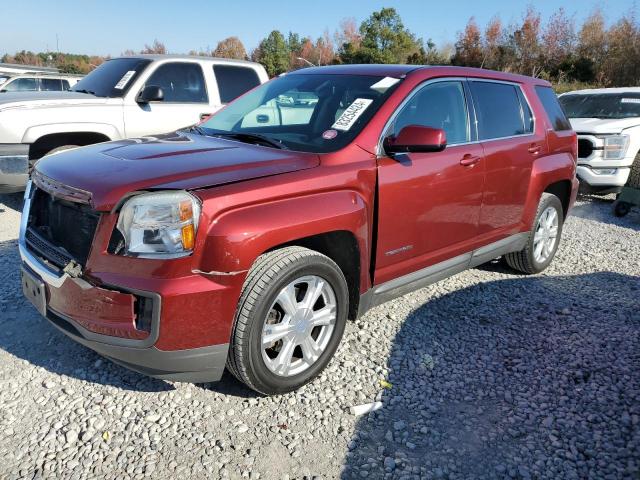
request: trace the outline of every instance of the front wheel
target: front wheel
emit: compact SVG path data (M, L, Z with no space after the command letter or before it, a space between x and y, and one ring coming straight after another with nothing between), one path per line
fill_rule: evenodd
M558 197L549 193L543 193L541 197L534 222L525 247L521 251L510 253L504 256L506 263L513 269L529 274L539 273L549 266L557 250L561 236L564 218L562 205Z
M348 309L348 292L345 278L338 266L329 258L317 252L301 247L286 247L263 255L257 259L246 279L238 306L231 341L227 367L237 378L251 388L263 394L280 394L296 390L310 381L324 369L336 351L344 331Z

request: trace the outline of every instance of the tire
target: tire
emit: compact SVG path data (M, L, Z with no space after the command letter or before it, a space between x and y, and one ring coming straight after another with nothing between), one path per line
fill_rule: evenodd
M253 390L266 395L281 394L295 390L309 382L323 370L334 355L344 332L349 306L347 282L339 267L329 258L315 251L300 247L287 247L264 254L257 259L246 278L237 308L231 339L227 367L234 376ZM306 315L314 318L320 310L328 314L335 309L333 325L312 326L316 320L301 318ZM290 330L287 335L273 342L267 339L276 329L275 336L280 335L284 328ZM311 292L321 289L322 293L314 303ZM306 302L313 303L310 308L298 308ZM284 297L294 299L293 303L281 302ZM299 326L307 321L306 333L297 330L306 328ZM313 343L305 343L314 333ZM286 367L286 358L290 358L290 366ZM315 348L322 344L322 351ZM298 312L291 316L288 312Z
M512 268L526 274L532 274L539 273L548 267L556 253L561 237L563 222L563 208L561 202L555 195L544 192L541 197L532 228L529 234L525 247L520 251L507 254L504 258L507 264ZM554 210L557 220L556 233L552 247L544 250L539 253L547 253L542 258L536 254L536 246L540 246L536 239L536 233L540 227L543 231L545 229L541 227L541 218L546 215L549 209Z
M616 201L614 204L614 215L617 217L623 217L627 215L631 210L631 204L628 203L623 201Z
M632 165L630 168L630 173L627 182L626 186L640 189L640 151L636 156Z

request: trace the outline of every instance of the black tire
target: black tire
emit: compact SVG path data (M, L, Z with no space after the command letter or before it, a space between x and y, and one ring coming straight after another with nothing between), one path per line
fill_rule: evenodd
M627 215L631 210L631 204L628 203L623 201L616 201L614 204L614 215L617 217L623 217Z
M234 376L253 390L266 395L283 394L297 389L310 381L324 369L333 356L341 340L346 323L349 306L347 282L340 268L328 257L312 250L293 246L269 252L259 257L252 267L245 281L238 305L230 343L227 367ZM334 329L326 348L317 360L310 366L299 374L287 377L276 375L266 366L262 356L262 329L270 309L281 289L303 275L317 275L329 283L335 293L337 310Z
M539 273L548 267L554 257L560 242L564 218L562 205L559 199L555 195L544 192L541 197L534 221L527 240L526 246L520 251L507 254L504 257L507 264L512 268L526 274L532 274ZM545 261L541 262L536 261L534 254L534 236L541 216L548 207L554 207L558 216L558 228L556 240L553 249L548 257Z
M640 151L636 156L632 165L630 169L630 173L627 182L626 186L640 189Z

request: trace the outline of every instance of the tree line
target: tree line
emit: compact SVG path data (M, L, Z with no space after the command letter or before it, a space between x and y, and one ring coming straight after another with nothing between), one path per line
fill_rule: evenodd
M545 78L555 83L558 88L565 89L576 85L613 86L628 86L640 84L640 27L633 12L624 14L608 25L601 10L596 9L580 25L561 7L544 23L539 12L533 7L529 7L518 22L505 23L497 15L481 27L472 16L454 42L437 47L431 39L424 39L407 29L395 8L384 8L373 13L358 25L354 19L344 19L332 35L327 29L323 35L315 39L295 32L283 33L277 30L270 32L250 53L236 35L220 41L214 49L191 50L189 54L252 60L263 64L269 75L274 76L290 70L315 65L363 63L392 63L470 66L511 72ZM3 55L1 62L56 66L63 72L86 73L104 61L105 57L46 52L37 53L23 51L12 55ZM152 44L146 46L138 53L167 53L167 47L156 39ZM122 54L137 54L132 49Z

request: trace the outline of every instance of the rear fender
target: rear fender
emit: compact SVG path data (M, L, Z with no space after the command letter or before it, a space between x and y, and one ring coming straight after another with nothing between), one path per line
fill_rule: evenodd
M542 194L548 186L554 183L562 181L568 181L572 183L572 191L575 187L574 180L575 180L576 166L571 153L564 152L553 154L539 158L534 162L531 177L526 204L523 216L523 223L526 230L530 229L535 218L539 202Z

